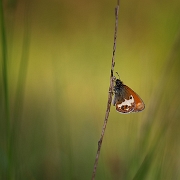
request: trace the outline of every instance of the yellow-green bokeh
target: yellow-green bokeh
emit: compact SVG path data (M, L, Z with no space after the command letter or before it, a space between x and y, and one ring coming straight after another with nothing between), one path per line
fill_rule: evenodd
M107 102L115 20L114 15L114 9L117 1L93 1L38 0L26 2L20 1L9 1L4 3L5 22L8 56L8 78L10 109L10 121L15 133L12 145L13 150L11 178L22 179L90 179L97 149L97 143L100 137L106 109ZM118 114L112 106L100 156L97 172L97 179L135 179L179 179L180 175L178 171L180 164L180 111L180 97L178 93L180 89L179 79L180 59L180 40L179 36L180 30L180 1L176 0L158 1L132 1L123 0L120 4L115 71L119 72L121 80L141 96L146 106L144 112L126 115ZM2 73L1 72L0 88L1 107L0 138L0 178L6 177L8 157L6 146L6 119L4 115L4 106ZM21 68L25 69L19 78L18 74ZM20 78L24 78L23 85L18 84ZM24 66L20 66L22 62L26 62Z

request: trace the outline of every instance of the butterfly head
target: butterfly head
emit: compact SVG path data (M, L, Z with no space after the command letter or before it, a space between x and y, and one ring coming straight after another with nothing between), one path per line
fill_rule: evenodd
M115 81L114 92L116 94L118 94L122 92L124 84L123 83L120 79L116 79L115 77Z
M115 83L116 85L114 86L118 87L122 87L123 86L123 82L119 79L116 79Z
M117 71L116 74L117 74L119 78L117 79L114 75L114 80L115 84L114 88L117 89L121 88L121 86L122 88L124 84L123 83L120 79L120 77Z

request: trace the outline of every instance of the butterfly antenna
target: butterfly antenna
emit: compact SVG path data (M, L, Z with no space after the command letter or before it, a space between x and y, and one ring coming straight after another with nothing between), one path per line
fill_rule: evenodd
M118 76L120 80L120 77L118 73L118 72L115 73L118 75Z

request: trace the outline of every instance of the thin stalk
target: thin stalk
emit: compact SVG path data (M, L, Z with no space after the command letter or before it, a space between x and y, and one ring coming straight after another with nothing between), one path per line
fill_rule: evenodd
M10 147L9 149L10 135L10 117L9 100L9 96L8 79L8 75L7 62L8 58L7 45L6 35L5 24L4 17L3 4L2 0L0 0L0 22L1 34L1 38L2 56L2 72L3 82L4 100L5 116L6 128L6 146L8 154L7 156L8 160L8 163L7 174L10 174L11 160L10 160L11 158L9 153Z
M25 3L24 18L24 30L23 34L22 53L20 63L20 65L18 75L17 87L16 92L14 109L12 127L13 127L11 131L10 144L11 148L10 153L13 159L15 171L16 172L15 177L17 174L16 168L17 169L18 169L20 165L19 159L15 147L18 147L18 132L20 132L21 121L22 119L23 104L25 89L27 73L28 65L29 50L30 42L30 33L29 10L29 1L26 1Z
M92 180L96 179L95 178L98 162L101 148L103 139L105 132L107 124L110 111L112 99L113 91L114 80L113 79L113 75L115 64L115 59L116 43L117 36L118 22L119 5L119 0L117 0L117 5L115 9L115 27L114 38L113 51L111 67L110 79L110 83L108 97L107 107L105 117L103 126L100 139L98 142L98 147L96 156L95 160L94 167L92 175Z

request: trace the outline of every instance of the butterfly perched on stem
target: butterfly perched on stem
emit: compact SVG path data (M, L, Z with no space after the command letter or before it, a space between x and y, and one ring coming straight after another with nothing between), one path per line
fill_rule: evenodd
M134 112L138 112L144 110L145 106L144 102L143 101L132 89L125 85L123 83L120 79L116 79L115 77L114 95L113 105L116 106L116 110L120 113L126 114L129 113Z

